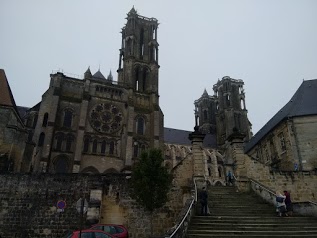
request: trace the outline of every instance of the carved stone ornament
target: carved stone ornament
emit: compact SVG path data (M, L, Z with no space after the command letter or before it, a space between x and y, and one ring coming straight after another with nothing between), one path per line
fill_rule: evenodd
M89 121L92 127L93 128L97 131L101 133L113 133L117 131L122 128L123 116L123 115L120 109L116 106L110 103L102 103L100 104L96 104L91 110L89 116Z

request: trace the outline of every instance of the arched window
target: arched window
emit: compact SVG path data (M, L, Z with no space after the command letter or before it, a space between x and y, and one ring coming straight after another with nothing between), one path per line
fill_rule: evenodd
M84 141L84 145L83 152L86 153L87 153L89 149L89 145L90 141L89 138L85 138Z
M61 151L59 150L63 150L62 149L63 138L64 140L63 136L64 137L63 134L59 133L61 134L59 134L55 137L56 139L56 148L54 149Z
M205 110L203 111L204 117L205 122L208 118L208 115L207 110Z
M45 137L45 133L43 132L42 132L39 137L38 144L39 147L42 147L44 144Z
M114 154L114 149L115 145L114 141L111 141L109 144L109 154L112 155Z
M145 126L144 119L140 117L140 118L137 119L137 126L136 124L137 128L137 134L142 135L144 135L144 128Z
M55 171L57 173L68 173L69 171L69 165L67 160L68 159L63 156L62 156L58 158L57 158L54 163Z
M64 113L64 118L63 125L64 127L71 128L72 123L72 119L73 115L71 111L69 110L65 110Z
M66 151L71 151L72 147L73 137L73 135L68 135L66 139Z
M45 113L43 118L42 127L46 127L48 122L48 113Z
M106 150L106 141L104 141L106 140L102 141L101 148L101 154L105 154Z
M93 153L97 153L97 149L98 143L96 138L93 142L92 154Z

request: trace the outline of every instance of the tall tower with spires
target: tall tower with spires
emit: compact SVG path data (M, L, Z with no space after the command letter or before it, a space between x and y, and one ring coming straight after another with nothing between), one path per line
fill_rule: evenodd
M158 46L157 37L158 21L154 18L149 18L139 15L133 7L127 15L127 23L122 29L122 38L121 47L119 55L118 79L118 83L127 86L136 92L150 94L158 101L158 72L159 68L158 59Z
M247 110L245 104L245 95L243 87L244 83L241 79L233 79L228 76L225 76L214 85L213 88L215 94L217 111L216 117L217 131L217 144L221 146L225 143L228 138L234 134L239 134L244 136L244 140L249 140L251 137L251 124L248 119L247 114Z

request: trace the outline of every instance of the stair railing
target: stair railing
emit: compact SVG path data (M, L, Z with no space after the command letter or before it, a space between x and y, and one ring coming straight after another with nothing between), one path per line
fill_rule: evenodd
M294 212L295 212L302 215L311 215L317 217L317 203L313 201L307 200L309 201L301 202L293 202L293 206ZM269 189L263 185L257 182L252 179L250 179L251 187L256 193L258 193L257 191L258 189L260 193L259 195L264 199L269 202L273 204L275 204L275 196L276 196L275 192ZM267 196L264 194L263 193L264 190L269 196ZM255 187L252 186L252 184L255 184ZM305 203L310 205L309 206L305 205Z
M192 199L188 208L183 218L176 228L175 229L170 235L166 235L165 238L184 238L186 235L187 229L189 225L190 221L192 217L195 212L195 205L197 201L198 194L197 193L197 188L196 181L197 180L193 179L194 187L194 194L192 197Z

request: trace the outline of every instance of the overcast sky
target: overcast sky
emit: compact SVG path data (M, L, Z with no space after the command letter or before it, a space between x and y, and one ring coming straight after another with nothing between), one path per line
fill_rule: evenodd
M213 96L212 86L225 75L245 82L246 104L249 119L253 126L253 133L257 132L279 109L285 105L304 80L317 79L317 0L265 0L261 1L237 0L228 1L196 0L56 0L0 0L0 67L5 70L17 105L31 107L40 101L42 95L49 86L50 74L54 69L82 76L89 65L93 74L99 68L106 77L111 69L116 81L121 41L120 31L126 22L125 17L133 5L140 15L157 18L160 24L158 31L160 75L159 80L160 105L164 114L165 127L187 130L194 130L194 101L200 97L205 89Z

